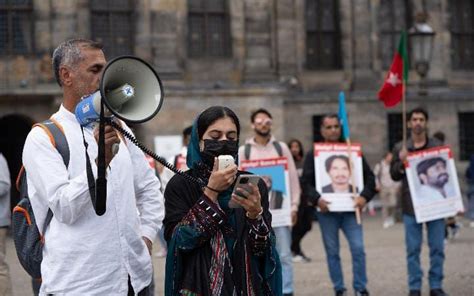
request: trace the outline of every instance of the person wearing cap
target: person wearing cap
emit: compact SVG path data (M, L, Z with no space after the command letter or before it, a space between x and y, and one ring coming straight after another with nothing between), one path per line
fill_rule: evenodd
M415 108L408 115L408 120L407 124L410 129L410 137L406 142L405 148L402 142L396 144L393 151L393 157L390 168L390 172L394 181L398 181L402 180L402 203L403 219L405 231L405 239L406 255L408 274L408 280L409 296L421 296L421 292L423 273L420 260L420 256L423 238L423 224L416 221L411 196L409 189L404 163L407 160L408 152L413 152L435 147L442 145L437 139L428 137L428 115L427 111L421 108ZM447 296L442 287L444 259L444 243L445 223L444 219L438 219L432 221L426 222L427 227L430 262L429 278L430 296ZM434 197L429 195L427 198Z

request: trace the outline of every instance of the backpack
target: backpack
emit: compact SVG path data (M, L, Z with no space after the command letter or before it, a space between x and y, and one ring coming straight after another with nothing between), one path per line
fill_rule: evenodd
M16 252L20 263L30 276L36 279L41 278L41 269L42 255L44 240L43 236L53 216L53 212L49 209L41 232L39 230L30 201L28 194L27 178L27 171L22 167L17 178L16 185L17 189L20 193L20 200L13 210L12 215L12 231ZM68 166L70 158L69 149L67 141L61 126L52 118L41 123L33 125L43 128L48 135L51 141L62 157L65 165Z
M245 160L249 160L250 156L251 146L252 145L247 143L244 147L244 154ZM275 149L280 157L283 155L282 147L278 141L274 141L273 144Z

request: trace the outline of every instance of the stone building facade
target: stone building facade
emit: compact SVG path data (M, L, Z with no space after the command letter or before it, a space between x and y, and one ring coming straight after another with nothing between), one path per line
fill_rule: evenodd
M30 123L43 120L57 109L61 99L61 92L54 80L50 67L50 57L53 49L64 40L77 37L92 38L103 42L108 59L121 54L137 55L152 64L164 82L165 96L163 107L153 120L135 127L138 136L150 147L156 135L178 134L202 110L211 105L226 105L235 110L241 119L244 139L251 134L249 119L251 111L261 107L267 108L274 116L274 134L280 139L299 138L307 149L318 136L318 119L321 114L337 112L337 97L340 90L345 91L353 141L360 142L370 163L374 164L400 135L401 106L386 110L377 99L377 92L382 83L396 48L400 31L411 27L416 12L426 12L429 16L428 22L435 32L431 65L427 80L428 95L418 96L418 75L411 69L407 95L407 109L421 105L430 112L430 131L444 131L458 161L474 152L474 26L474 4L468 0L190 0L50 0L0 1L0 70L0 124L9 131L2 138L2 147L11 163L18 163L22 141ZM17 164L10 164L13 170L19 169Z

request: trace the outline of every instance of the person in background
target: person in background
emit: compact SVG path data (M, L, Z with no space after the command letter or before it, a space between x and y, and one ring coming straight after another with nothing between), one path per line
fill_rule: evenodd
M460 225L456 220L456 216L454 216L446 219L445 235L445 242L448 242L448 239L454 239L459 235ZM444 133L440 131L438 131L433 134L433 138L435 138L439 140L441 144L442 146L443 144L444 146L446 137Z
M302 143L299 140L295 139L291 139L287 144L293 158L298 174L299 177L303 176L302 175L304 160L304 151Z
M171 164L178 169L184 171L188 169L186 165L186 160L188 145L190 141L192 126L189 126L182 130L182 147L180 153L167 160ZM163 188L165 188L170 179L174 176L174 172L165 167L162 168L161 179Z
M296 223L301 191L297 171L290 151L286 143L277 140L272 134L273 118L270 112L265 109L261 108L251 113L250 120L253 129L254 135L246 140L245 144L239 148L239 161L244 160L258 160L283 157L287 158L288 166L289 183L291 202L291 222L293 226ZM288 224L287 226L273 227L276 238L276 247L281 260L283 275L283 294L286 296L292 296L294 291L293 277L294 273L293 266L291 248L291 228Z
M323 242L326 254L327 266L329 270L329 274L334 288L335 296L346 296L347 292L345 287L341 263L340 253L339 232L342 231L348 242L352 258L353 286L355 296L369 296L370 294L367 288L366 256L365 252L363 230L363 225L357 223L355 212L329 212L329 202L316 190L314 149L311 149L306 155L304 163L303 178L303 194L307 195L311 202L321 210L317 212ZM371 169L364 158L362 156L364 188L360 194L354 198L354 208L359 208L361 211L367 203L372 199L375 194L375 178ZM341 127L339 117L335 114L327 114L322 117L320 128L324 143L341 143ZM346 161L342 161L343 165Z
M11 282L10 276L9 267L6 261L6 240L8 228L10 225L10 175L7 162L4 156L0 152L0 295L4 296L8 296L12 295Z
M302 194L300 196L300 203L298 209L298 217L296 223L292 228L292 238L291 249L293 257L293 262L310 262L312 259L306 256L301 249L301 242L304 237L311 229L314 216L314 207L309 202L308 198ZM302 143L296 139L292 139L287 144L293 157L298 174L300 183L300 187L302 187L302 178L304 159L304 151Z
M444 219L438 219L424 223L417 223L415 215L406 172L404 164L407 160L408 152L414 152L441 146L441 144L438 139L428 137L428 112L424 109L419 107L410 111L407 117L407 125L410 130L410 137L408 138L405 147L401 141L395 145L392 153L393 157L390 168L390 172L394 181L402 181L401 193L402 197L403 219L405 231L406 263L407 263L409 296L422 296L421 292L423 275L420 258L420 254L422 249L423 235L423 224L425 224L428 235L428 240L430 263L429 278L430 296L447 296L443 289L442 285L444 276L444 262L445 258L444 245L444 239L445 223Z
M376 188L378 192L381 202L382 206L383 228L387 228L393 226L395 223L395 211L397 203L398 198L400 193L401 183L393 181L393 180L390 174L390 164L394 155L389 151L385 154L383 158L374 168L374 174L376 178Z
M469 164L465 174L468 185L468 190L467 194L468 200L468 204L466 216L469 220L469 226L474 229L474 155L473 153L470 157Z

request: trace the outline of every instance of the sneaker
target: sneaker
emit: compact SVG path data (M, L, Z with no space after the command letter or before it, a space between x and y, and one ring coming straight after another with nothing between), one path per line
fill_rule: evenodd
M355 291L355 296L368 296L370 295L368 291L366 290L362 290L364 291Z
M335 296L346 296L347 294L346 295L346 290L338 290L336 291L335 292Z
M383 228L386 229L394 225L394 221L390 219L386 219L388 220L385 220L383 224Z
M421 296L421 291L419 290L410 290L409 292L409 296Z
M469 223L469 227L474 228L474 221L472 221Z
M433 289L431 290L430 291L430 296L448 296L447 292L446 294L442 289Z
M296 255L292 257L292 262L297 263L303 262L304 260L303 256L301 255Z

